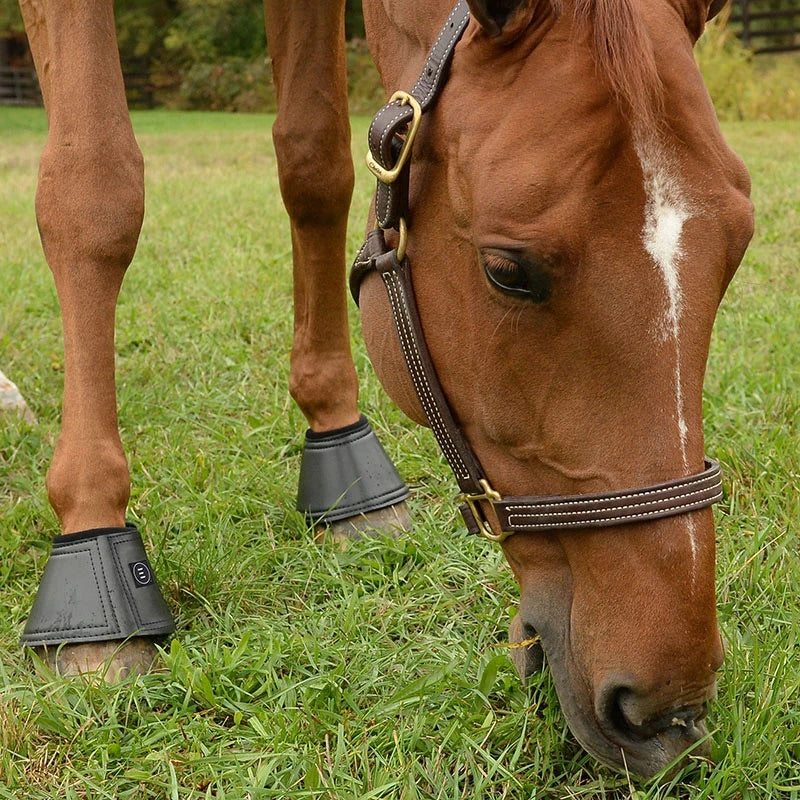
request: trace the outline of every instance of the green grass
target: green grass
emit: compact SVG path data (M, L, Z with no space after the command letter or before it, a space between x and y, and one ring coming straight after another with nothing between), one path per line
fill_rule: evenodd
M706 26L705 32L695 48L695 56L720 119L729 120L800 120L800 53L763 54L756 56L743 45L728 22L732 10L729 3L719 16Z
M353 324L364 409L413 490L414 533L400 541L363 542L344 552L316 545L292 508L304 421L287 396L290 333L290 255L269 137L270 117L155 112L134 115L134 123L147 160L148 207L141 243L120 299L117 336L121 425L134 477L130 516L140 524L181 632L164 653L165 671L112 687L38 679L16 644L57 524L46 502L43 479L57 430L63 376L57 301L38 245L32 209L44 121L39 111L0 110L0 286L0 368L17 381L40 421L34 428L10 419L0 433L0 605L0 798L163 798L167 800L270 798L564 798L800 798L800 585L798 407L800 288L798 203L800 128L796 123L730 123L725 130L752 170L759 221L755 240L720 312L707 378L706 409L708 450L724 462L727 497L718 512L720 622L729 647L713 714L715 766L700 764L664 785L633 787L586 756L568 732L546 673L524 690L514 673L503 641L518 591L498 551L463 535L452 500L455 487L429 433L408 423L381 393ZM357 247L371 182L360 172L349 249ZM354 139L359 165L367 120L356 118Z

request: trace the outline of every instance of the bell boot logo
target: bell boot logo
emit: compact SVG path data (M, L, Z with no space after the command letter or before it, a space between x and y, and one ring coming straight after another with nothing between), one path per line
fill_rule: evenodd
M151 569L148 563L143 561L139 561L128 564L137 587L142 587L154 584L154 577Z

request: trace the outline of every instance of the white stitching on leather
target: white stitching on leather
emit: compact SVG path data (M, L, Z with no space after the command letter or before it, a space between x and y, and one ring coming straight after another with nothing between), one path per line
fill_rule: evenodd
M655 499L640 503L626 503L615 506L603 507L602 503L608 500L597 499L592 501L568 501L560 503L549 503L536 506L532 503L526 507L521 505L507 507L508 511L523 512L528 511L527 516L566 516L597 513L599 517L606 513L628 509L637 509L655 505L664 501ZM672 501L677 501L696 496L701 492L707 492L717 488L712 486L695 489L671 498L669 508L673 507ZM571 508L565 511L556 511L551 509L576 506L587 503L591 508ZM516 516L525 517L526 513L517 513Z
M463 12L462 4L460 2L453 10L446 20L444 25L432 48L432 52L436 50L440 42L447 32L449 23L456 17L459 12ZM446 61L450 59L442 59L437 67L435 75L432 79L427 93L421 100L421 104L425 104L429 101L430 97L433 92ZM456 25L453 29L451 37L446 47L446 51L449 51L453 43L461 35L462 29L461 25ZM412 90L412 94L419 88L421 81L418 81ZM467 15L465 22L470 18Z
M431 52L435 52L443 39L447 34L450 24L460 14L464 16L458 25L453 25L451 35L444 52L448 56L454 42L460 37L464 27L469 19L469 13L463 3L459 3L449 15L438 35ZM406 113L402 110L385 124L381 136L378 151L378 158L383 166L387 167L383 154L387 137L394 134L394 126ZM440 60L435 72L430 81L427 92L420 100L421 105L426 105L434 93L444 67L450 60L449 57ZM376 206L376 213L381 224L388 219L392 204L393 190L391 184L382 184L385 202L382 215ZM368 132L368 141L371 142L378 121L384 111L391 104L387 104L373 119ZM418 91L422 88L425 72L411 90L411 94L416 97Z
M508 506L508 512L529 509L535 502L542 508L556 508L566 506L591 505L596 506L611 500L617 502L626 500L643 499L685 488L692 488L691 492L676 496L672 499L677 500L699 491L707 491L714 488L719 481L720 471L717 467L712 467L709 474L703 473L688 478L682 482L677 482L661 488L648 488L613 497L590 498L583 500L577 499L551 500L533 500L525 505ZM648 503L634 504L625 504L619 508L650 504L660 502L657 498ZM616 506L605 510L614 511ZM578 510L575 513L585 513Z
M590 523L596 521L601 523L605 526L618 521L651 517L653 511L621 515L614 517L602 517L595 520L591 518L582 520L576 520L560 522L547 522L539 523L531 522L523 523L525 529L567 527L581 525L586 526ZM671 506L663 511L669 511L671 516L694 507L704 507L712 504L723 497L721 489L711 498L704 499L676 506ZM510 514L508 518L509 527L516 527L512 524ZM547 516L557 516L553 514Z
M390 295L390 304L398 333L401 339L401 347L420 401L433 430L446 458L456 473L464 480L470 480L469 471L452 441L442 418L440 410L432 394L425 375L415 337L411 333L412 328L408 308L403 297L399 277L395 272L382 273ZM398 310L402 310L402 322L398 316Z
M381 137L381 141L378 155L383 162L383 149L385 145L387 136L393 131L394 124L404 116L405 112L401 109L386 126ZM392 193L392 188L391 184L382 184L384 186L386 197L385 211L381 217L381 221L386 220L390 212ZM386 167L385 162L382 166Z
M415 338L411 334L411 325L407 307L402 296L402 289L399 278L395 273L385 273L392 301L391 306L396 328L401 338L401 348L406 358L407 364L420 401L432 427L439 435L437 436L448 460L452 463L451 456L463 467L460 456L452 447L437 404L431 392L426 380ZM402 310L402 321L398 316L398 310ZM466 467L462 470L466 473Z

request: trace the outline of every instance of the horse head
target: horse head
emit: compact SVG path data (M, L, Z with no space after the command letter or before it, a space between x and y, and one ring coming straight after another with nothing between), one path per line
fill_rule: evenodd
M447 84L418 130L410 179L408 252L421 324L439 380L459 426L497 491L505 495L565 495L607 493L693 475L703 467L702 388L711 332L719 302L744 253L753 229L748 173L724 140L691 51L712 8L703 0L468 0L471 20L454 54ZM605 762L644 775L656 774L691 746L703 751L704 718L723 656L715 611L713 515L707 507L658 520L632 521L620 527L518 534L502 544L521 589L520 612L512 627L516 639L539 635L570 727L584 747ZM384 84L390 90L412 85L446 10L436 2L405 18L390 0L364 5L368 31ZM374 274L361 285L360 308L370 357L387 391L412 419L427 423L398 347L383 286ZM523 675L536 667L533 655L519 666Z

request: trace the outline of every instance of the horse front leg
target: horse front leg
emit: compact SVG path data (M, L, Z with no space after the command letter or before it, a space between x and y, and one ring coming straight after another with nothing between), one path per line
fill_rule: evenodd
M282 0L265 0L265 14L278 102L278 114L273 130L281 191L291 224L294 288L294 337L291 357L290 392L309 423L301 469L298 506L312 524L333 529L334 537L372 530L409 529L410 523L404 501L408 492L357 406L358 384L350 347L345 276L345 253L347 218L354 180L350 143L344 35L344 0L316 0L304 3L287 3Z
M42 88L48 119L48 137L40 163L36 213L45 257L53 275L62 312L65 362L62 427L47 477L48 498L61 523L23 638L25 646L42 647L51 655L61 646L57 666L64 671L84 671L96 669L113 652L108 675L148 667L156 651L148 638L170 632L174 627L135 528L126 524L125 514L130 492L129 470L118 432L115 381L114 327L116 303L122 280L136 248L144 210L143 163L129 120L116 42L112 0L21 0L21 7ZM145 637L123 648L119 646L131 636Z

